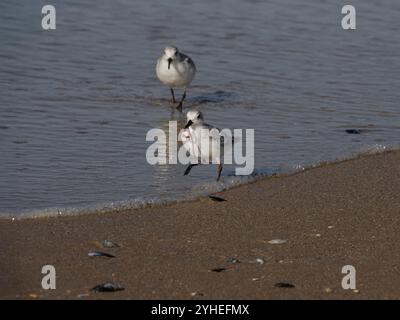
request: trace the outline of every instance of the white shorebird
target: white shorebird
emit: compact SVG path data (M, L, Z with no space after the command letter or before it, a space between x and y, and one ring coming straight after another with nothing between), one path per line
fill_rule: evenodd
M174 89L177 88L184 88L184 92L182 97L177 107L177 109L181 111L183 102L186 97L186 90L192 81L194 77L196 72L196 68L194 63L192 59L188 56L182 53L175 47L167 46L164 50L164 54L157 60L156 71L157 76L160 81L164 84L169 87L172 95L172 100L174 104L176 102L175 98Z
M195 166L201 163L215 163L218 165L218 169L217 181L219 181L223 167L221 160L224 151L227 146L232 146L231 142L225 146L224 141L231 140L233 144L233 139L220 132L220 130L204 122L203 116L201 112L196 110L191 110L187 112L187 124L181 132L180 137L186 150L188 150L192 157L193 158L198 160L197 163L189 164L184 174L184 175L188 175L193 166Z

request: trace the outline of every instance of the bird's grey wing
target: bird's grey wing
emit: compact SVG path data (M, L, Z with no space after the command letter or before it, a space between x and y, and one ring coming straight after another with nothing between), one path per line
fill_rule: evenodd
M187 64L195 70L196 70L196 67L193 61L190 57L186 55L181 53L182 61Z

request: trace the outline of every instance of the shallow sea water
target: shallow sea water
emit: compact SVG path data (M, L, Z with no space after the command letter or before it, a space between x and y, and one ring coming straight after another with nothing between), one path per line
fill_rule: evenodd
M149 203L192 198L250 180L254 177L236 177L233 165L225 167L220 184L215 182L216 166L195 167L187 177L183 177L184 165L151 166L146 161L146 150L151 143L144 140L150 128L167 128L170 119L184 123L184 117L171 106L169 90L160 84L155 75L155 62L166 45L173 44L192 57L197 66L197 75L189 89L184 111L198 107L204 114L206 121L220 128L255 128L255 176L296 171L323 161L331 161L364 152L372 152L398 146L400 141L400 20L400 1L352 1L357 10L357 31L346 31L341 28L341 1L284 0L267 1L205 1L189 4L182 0L152 2L120 0L114 1L98 0L95 7L90 1L52 1L57 11L57 28L54 32L41 30L41 8L45 1L18 1L0 2L0 215L26 216L84 212L139 206ZM345 129L360 129L362 134L347 134Z

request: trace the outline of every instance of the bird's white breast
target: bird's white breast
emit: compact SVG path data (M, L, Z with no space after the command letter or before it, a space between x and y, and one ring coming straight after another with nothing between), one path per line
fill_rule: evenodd
M182 61L173 61L168 70L168 61L162 57L157 61L156 72L158 77L161 82L171 88L182 87L186 87L190 84L194 77L195 73L195 69L186 59Z
M215 162L219 163L223 152L223 145L221 145L220 135L219 130L209 125L205 124L200 124L198 125L194 125L189 128L190 136L193 143L195 147L194 148L198 153L198 157L207 162Z

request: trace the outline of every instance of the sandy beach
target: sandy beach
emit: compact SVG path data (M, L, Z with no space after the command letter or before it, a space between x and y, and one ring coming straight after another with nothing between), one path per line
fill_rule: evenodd
M232 299L400 299L399 245L400 241L400 151L391 151L376 155L369 155L312 169L287 177L271 177L218 194L227 201L218 202L205 198L194 201L114 213L16 220L0 220L0 298L13 299ZM57 290L42 290L41 285L41 267L47 264L55 265L57 276ZM343 265L353 265L356 269L357 291L341 289ZM96 293L89 289L108 280L120 284L126 290L110 293ZM88 252L97 250L110 253L116 258L89 257ZM107 238L120 246L113 248L104 248L101 242ZM294 287L277 287L277 283L287 283ZM271 244L270 240L279 240L283 243Z

